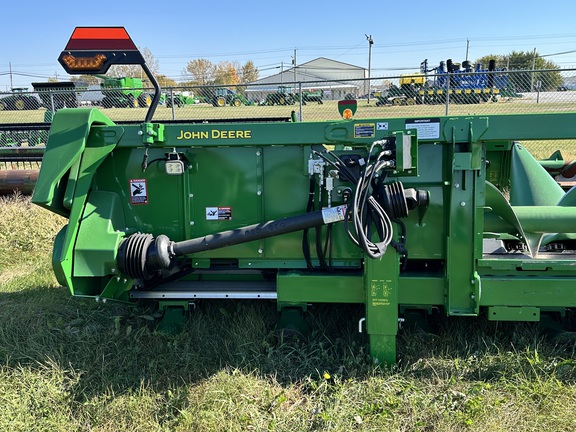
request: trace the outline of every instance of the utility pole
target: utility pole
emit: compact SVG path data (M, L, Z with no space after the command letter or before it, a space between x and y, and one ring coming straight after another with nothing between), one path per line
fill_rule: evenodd
M13 78L12 71L11 62L9 62L9 66L10 82L10 90L13 91Z
M468 61L469 51L469 39L467 39L466 55L465 60Z
M297 78L296 70L297 64L297 51L298 50L294 49L294 54L292 62L293 66L294 82L296 82Z
M372 47L373 43L374 43L371 35L369 36L365 34L366 37L369 44L369 49L368 70L368 86L367 99L367 103L370 104L371 83L371 55Z

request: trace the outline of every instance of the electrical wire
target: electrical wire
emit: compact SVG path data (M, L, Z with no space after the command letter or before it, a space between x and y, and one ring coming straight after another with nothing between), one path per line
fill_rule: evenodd
M369 258L377 259L383 256L387 247L393 241L393 230L392 221L384 209L373 195L373 184L383 182L386 176L385 168L390 167L390 162L385 158L389 155L385 152L380 152L374 159L372 154L377 143L373 143L369 151L365 165L359 176L352 172L340 158L331 151L326 149L324 153L313 151L313 153L338 170L339 178L350 182L355 185L354 192L351 201L348 205L348 215L352 220L352 228L348 222L348 216L345 220L345 227L349 237L353 243L360 247ZM380 241L375 242L371 240L373 225Z

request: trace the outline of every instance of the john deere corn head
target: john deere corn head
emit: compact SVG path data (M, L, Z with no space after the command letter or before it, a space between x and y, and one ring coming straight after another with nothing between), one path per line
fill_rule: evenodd
M283 323L296 326L310 303L364 303L366 316L357 324L369 337L371 355L382 362L395 363L398 323L404 315L439 310L449 316L477 316L485 313L491 320L538 321L547 311L561 316L576 305L576 188L566 193L521 144L522 140L576 139L576 113L548 114L354 120L355 101L342 101L339 105L343 120L299 123L294 121L155 124L152 119L160 92L156 83L156 97L142 125L117 125L96 109L62 109L55 114L33 202L70 219L54 241L53 266L58 279L73 295L130 302L144 299L157 301L167 313L198 299L275 299ZM59 59L69 73L104 73L112 63L140 64L155 84L143 59L123 28L77 28Z

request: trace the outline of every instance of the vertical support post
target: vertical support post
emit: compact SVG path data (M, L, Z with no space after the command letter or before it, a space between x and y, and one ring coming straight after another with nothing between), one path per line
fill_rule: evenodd
M485 190L484 191L485 177L484 158L485 150L481 144L472 142L470 146L470 152L457 152L454 143L452 147L452 180L450 184L449 199L449 225L447 229L446 246L447 259L446 278L446 311L448 315L471 316L477 316L479 312L480 281L476 269L476 262L482 255L482 243L484 220ZM470 124L470 138L475 134Z
M398 296L399 274L399 257L395 249L389 247L385 254L380 260L366 259L364 270L364 280L366 300L366 327L369 338L371 356L381 363L390 365L396 363L396 337L398 330Z
M175 109L174 104L175 106L174 94L173 89L171 86L169 90L169 95L171 103L171 108L172 120L175 120Z
M51 110L53 113L56 112L54 101L54 96L51 90L49 89L48 89L50 97L51 105Z
M450 88L450 83L451 75L449 70L448 69L447 74L445 90L445 97L446 95L445 102L445 116L449 115L450 94L451 86Z
M300 121L303 121L303 97L302 82L298 82L299 103L299 107Z

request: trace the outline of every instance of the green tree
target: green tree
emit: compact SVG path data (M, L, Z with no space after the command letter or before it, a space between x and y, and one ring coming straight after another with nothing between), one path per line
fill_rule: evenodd
M505 68L509 71L508 77L510 85L518 92L527 92L534 91L540 83L539 91L549 91L554 90L563 82L557 65L543 58L535 51L522 52L514 51L507 55L491 55L485 56L477 60L476 63L481 63L484 69L488 68L489 61L492 59L496 60L496 69Z

